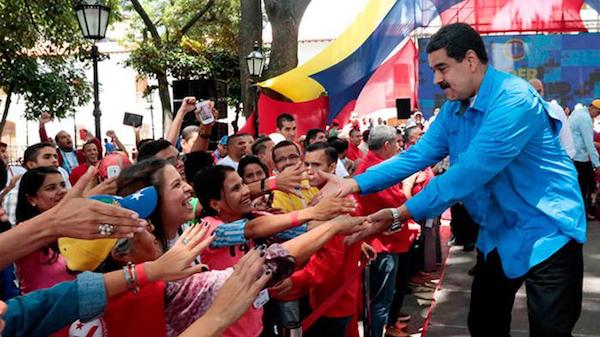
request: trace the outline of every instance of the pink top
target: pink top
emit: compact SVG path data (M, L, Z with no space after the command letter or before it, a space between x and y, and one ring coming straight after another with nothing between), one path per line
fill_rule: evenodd
M75 280L75 275L69 274L67 270L66 262L60 254L50 250L48 256L43 250L39 250L21 259L16 262L17 272L22 293L25 294L40 289L49 288L61 282ZM54 259L56 260L51 263L48 262Z
M206 248L201 254L201 263L206 264L210 269L217 270L224 270L235 265L248 250L250 245L236 245L224 248ZM227 329L222 335L224 337L255 337L259 336L263 328L262 321L263 309L257 309L251 306L245 314L234 324ZM206 217L202 220L209 222L209 234L218 226L224 222L215 217Z

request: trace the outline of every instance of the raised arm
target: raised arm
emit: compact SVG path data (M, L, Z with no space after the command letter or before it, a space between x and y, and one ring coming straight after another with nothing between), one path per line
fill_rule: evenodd
M167 140L174 146L176 146L177 140L179 136L180 131L185 115L191 111L195 111L195 107L196 99L193 97L186 97L182 100L182 104L175 116L165 138Z
M126 148L122 142L120 140L116 134L115 131L111 130L109 130L108 132L107 130L107 135L111 138L112 142L116 144L119 150L123 151L128 157L129 155L129 154Z
M42 112L42 113L39 120L39 130L40 142L48 142L49 138L46 130L45 125L46 124L52 120L52 116L48 113L46 112Z
M210 137L214 126L218 117L218 111L214 107L214 101L208 101L208 103L214 116L215 122L207 125L200 124L199 134L195 141L192 145L191 152L202 151L208 151L209 147ZM197 119L199 120L198 116L198 112L196 112Z

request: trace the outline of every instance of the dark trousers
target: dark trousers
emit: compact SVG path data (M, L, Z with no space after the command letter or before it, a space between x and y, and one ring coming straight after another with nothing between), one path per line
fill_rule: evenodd
M501 337L510 336L511 313L516 293L524 281L526 285L528 314L530 327L530 337L555 337L572 336L571 332L580 315L582 300L583 266L582 245L572 240L546 260L530 269L526 275L516 279L510 279L505 276L499 256L496 250L489 253L485 262L482 254L478 254L478 271L475 276L472 286L470 309L468 319L468 326L472 337Z
M337 318L322 316L305 332L304 331L303 336L308 337L345 337L347 328L351 320L352 316Z
M591 195L594 190L595 184L594 174L593 167L591 161L585 162L574 161L575 166L578 173L578 180L584 203L586 211L590 212L589 207L591 203Z
M476 243L479 227L479 225L475 222L467 211L463 204L457 203L451 207L451 218L450 225L451 229L456 241L457 245L463 245L474 244Z

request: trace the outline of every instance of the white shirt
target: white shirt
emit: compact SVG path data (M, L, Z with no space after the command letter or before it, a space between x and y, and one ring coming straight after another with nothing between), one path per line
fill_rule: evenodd
M349 174L344 165L340 159L339 158L336 164L336 170L335 172L336 176L343 177L343 178L349 176Z
M20 183L20 178L14 188L6 195L2 206L6 211L10 222L13 226L16 225L16 209L18 198L18 194ZM24 174L26 171L26 169L20 166L11 166L13 165L7 167L7 185L9 184L11 179L15 176Z
M62 167L63 168L70 174L73 169L79 165L77 158L77 153L75 150L71 151L64 151L57 147L57 151L60 151L63 160ZM67 177L67 182L68 180L68 175Z
M230 156L226 156L225 158L220 159L217 163L217 165L221 165L228 166L233 168L237 171L239 164L239 162L234 161Z
M64 168L60 167L58 167L58 171L60 172L65 183L66 189L71 189L72 187L72 186L69 179L69 174Z
M562 124L561 129L559 133L560 141L570 158L573 159L576 152L571 131L570 123L564 111L560 105L555 100L551 100L550 105L551 109L553 109L553 115L558 117Z

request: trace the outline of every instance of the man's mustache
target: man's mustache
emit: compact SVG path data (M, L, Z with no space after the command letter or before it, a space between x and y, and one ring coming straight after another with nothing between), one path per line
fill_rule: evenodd
M441 82L439 85L439 87L443 90L450 88L450 86L447 82L443 81L445 82Z

